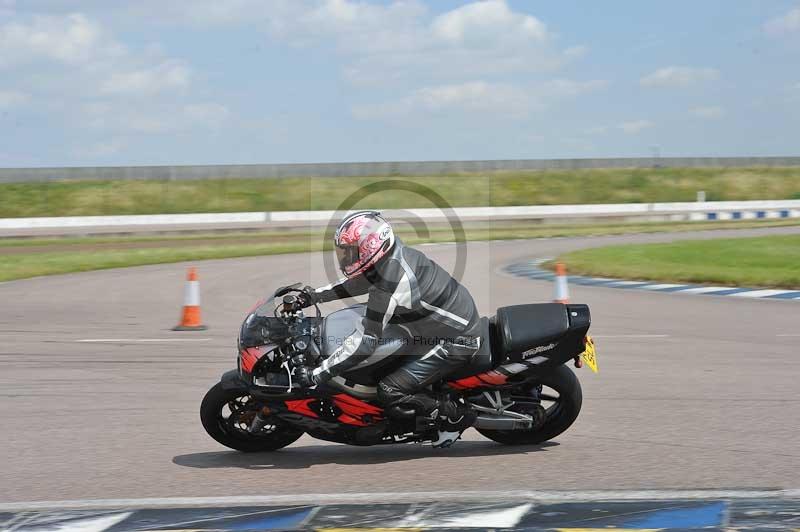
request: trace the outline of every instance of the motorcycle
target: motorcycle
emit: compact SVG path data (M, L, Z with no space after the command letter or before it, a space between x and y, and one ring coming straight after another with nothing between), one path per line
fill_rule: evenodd
M232 449L247 452L272 451L288 446L305 433L320 440L361 446L433 441L437 436L432 421L408 411L408 421L387 416L376 400L376 382L409 360L405 356L417 356L430 349L421 338L412 338L403 324L389 324L375 351L366 360L325 384L309 389L299 388L293 380L298 367L315 367L332 353L360 326L366 308L362 303L322 316L319 306L314 304L315 314L308 317L300 307L298 294L304 291L298 284L278 289L270 298L256 305L247 316L239 331L237 369L223 373L221 380L205 394L200 411L202 425L214 440ZM482 435L501 444L538 444L560 435L574 423L581 409L583 391L568 361L581 368L584 362L597 372L595 345L587 333L592 319L587 304L544 303L500 307L492 318L481 318L481 345L466 366L431 386L434 394L446 394L469 405L478 415L473 427Z

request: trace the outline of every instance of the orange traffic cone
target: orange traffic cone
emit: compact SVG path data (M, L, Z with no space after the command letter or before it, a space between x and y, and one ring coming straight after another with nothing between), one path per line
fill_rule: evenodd
M558 262L555 269L556 273L555 282L555 287L554 302L565 304L569 302L569 293L567 279L566 268L564 264L560 262Z
M207 330L207 328L201 321L199 282L195 267L191 267L188 271L184 294L184 301L181 322L171 330L178 331Z

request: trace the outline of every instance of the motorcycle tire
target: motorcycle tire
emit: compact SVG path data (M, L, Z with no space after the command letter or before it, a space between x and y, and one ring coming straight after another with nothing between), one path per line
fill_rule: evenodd
M217 383L206 394L201 404L200 415L202 424L208 434L216 441L229 448L244 452L263 452L274 451L289 445L301 437L304 431L286 425L278 420L268 425L258 435L245 430L258 410L254 407L248 408L249 395L246 390L232 389L224 389L221 383ZM227 407L230 413L228 417L224 417L224 411Z
M580 384L574 372L567 365L562 365L539 379L540 383L558 392L559 400L547 409L546 416L543 424L538 428L526 430L499 430L477 429L480 434L496 442L509 445L526 445L542 443L556 437L568 429L578 417L582 404L582 392Z

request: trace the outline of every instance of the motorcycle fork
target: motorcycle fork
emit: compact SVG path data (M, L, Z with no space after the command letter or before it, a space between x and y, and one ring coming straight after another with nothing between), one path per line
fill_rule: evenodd
M257 433L261 431L265 426L269 424L270 418L273 413L272 409L268 406L264 404L258 411L254 417L248 430L252 433Z

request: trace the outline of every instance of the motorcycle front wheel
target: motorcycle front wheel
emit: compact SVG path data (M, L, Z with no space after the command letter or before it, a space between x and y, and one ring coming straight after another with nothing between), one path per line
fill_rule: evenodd
M259 409L246 390L236 389L224 389L221 383L217 383L206 394L201 404L200 415L202 424L208 434L216 441L232 449L244 452L259 452L274 451L291 444L302 436L303 431L290 427L276 419L272 419L259 431L255 433L250 431L251 425Z
M515 391L523 396L533 398L543 409L544 418L537 427L526 430L498 430L476 429L482 435L496 442L510 445L539 444L558 436L569 428L577 418L582 405L582 392L580 384L574 372L565 365L561 365L548 374L542 376L539 380L541 387L530 385ZM512 406L509 410L517 410L521 413L530 414L526 409L531 403L520 402L518 406Z

